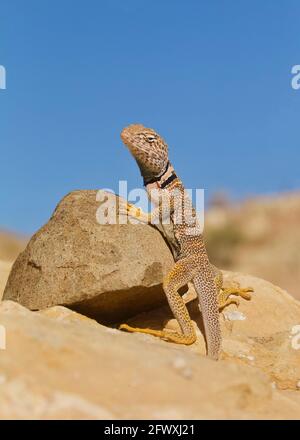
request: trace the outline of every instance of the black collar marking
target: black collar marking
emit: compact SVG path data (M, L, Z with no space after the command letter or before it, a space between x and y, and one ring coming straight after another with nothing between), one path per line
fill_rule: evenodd
M175 173L171 173L173 174L165 181L161 184L160 188L162 189L169 185L171 182L177 178L177 175Z
M168 162L166 167L163 173L159 176L155 178L148 181L149 180L144 180L144 184L146 187L146 185L154 183L161 180L161 179L166 173L167 172L170 165L170 162ZM168 178L167 180L169 180Z

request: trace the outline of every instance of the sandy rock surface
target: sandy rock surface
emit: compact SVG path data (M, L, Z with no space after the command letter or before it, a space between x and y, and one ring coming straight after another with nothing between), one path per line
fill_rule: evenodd
M172 344L148 335L127 333L99 324L95 321L60 306L54 307L38 312L32 312L12 301L4 301L0 306L0 324L6 328L6 350L0 350L0 418L92 418L96 419L135 418L161 419L166 418L188 419L209 418L239 419L256 418L300 418L300 350L293 349L290 337L293 326L300 323L300 305L285 292L265 281L252 277L235 274L227 274L228 281L237 280L243 285L252 285L255 290L252 301L242 301L239 308L231 306L221 315L222 329L224 339L222 359L218 363L204 357L205 346L201 330L201 317L193 300L194 293L191 289L187 295L190 311L197 327L198 342L189 347ZM138 315L130 321L143 327L176 329L176 325L167 308L162 308Z
M300 303L283 290L266 281L252 276L228 272L224 272L225 284L232 285L238 282L243 287L253 286L254 292L250 301L241 299L239 307L231 305L224 310L220 316L223 338L223 358L258 368L268 374L275 387L282 389L299 390L300 380ZM138 327L145 327L161 329L180 330L167 305L154 311L141 314L128 321L130 325ZM198 308L198 302L194 291L191 286L186 298L189 311L194 323L198 336L197 342L190 347L191 351L205 355L206 351L202 318Z

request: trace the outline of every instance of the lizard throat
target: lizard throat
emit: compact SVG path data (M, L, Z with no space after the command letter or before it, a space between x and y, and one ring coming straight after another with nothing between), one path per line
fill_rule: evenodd
M170 162L168 162L165 169L162 174L156 177L152 178L150 178L144 177L144 186L161 181L161 179L165 176L168 171L170 166Z

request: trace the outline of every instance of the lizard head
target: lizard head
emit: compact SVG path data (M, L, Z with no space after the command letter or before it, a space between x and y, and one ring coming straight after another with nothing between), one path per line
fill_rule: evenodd
M169 162L168 159L168 147L164 140L151 128L147 128L142 125L136 124L138 125L131 125L123 129L121 135L121 139L128 148L135 159L139 167L145 183L146 184L159 179L165 172L168 167Z

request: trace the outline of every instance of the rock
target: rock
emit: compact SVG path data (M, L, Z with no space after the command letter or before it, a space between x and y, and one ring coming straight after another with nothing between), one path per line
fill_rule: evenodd
M268 375L252 365L248 365L234 357L216 362L201 356L194 348L167 343L156 338L139 334L133 335L103 326L94 321L62 307L55 307L39 312L32 312L13 302L5 301L0 305L0 321L7 331L7 349L0 352L0 418L19 419L208 419L290 419L300 417L300 391L281 391L275 388ZM242 307L247 310L251 302ZM233 335L237 333L233 327ZM247 320L238 323L244 324Z
M4 294L4 299L15 301L32 310L38 310L57 305L64 305L96 319L103 323L114 322L152 308L164 302L165 298L162 288L162 279L173 263L171 253L160 233L150 226L126 224L101 225L96 222L96 214L100 204L96 199L97 191L75 191L66 196L59 204L49 222L34 235L14 264ZM107 192L107 197L115 197Z

